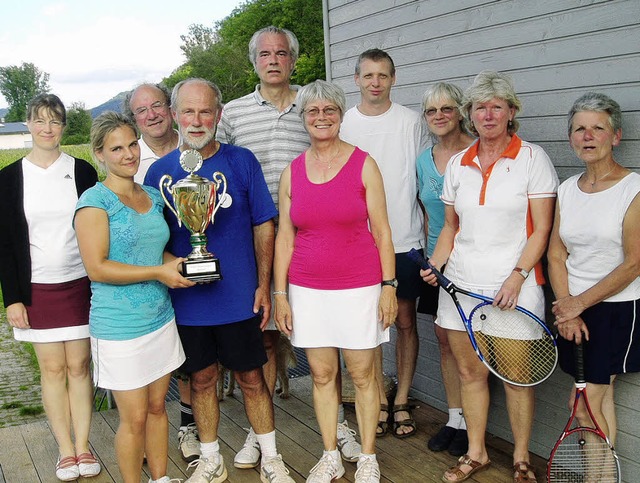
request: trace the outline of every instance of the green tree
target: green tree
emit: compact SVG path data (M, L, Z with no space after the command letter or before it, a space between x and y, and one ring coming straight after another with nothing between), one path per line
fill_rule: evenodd
M213 28L197 24L190 26L188 34L181 36L183 44L181 48L187 61L162 81L169 87L189 77L200 77L213 81L220 87L225 101L234 99L251 92L259 81L248 58L248 44L254 32L266 26L273 25L290 30L296 34L300 44L300 55L291 83L303 85L314 80L325 78L324 44L322 11L322 2L318 0L250 0L238 7L226 18L217 22Z
M67 123L61 142L62 145L73 145L89 143L90 137L90 130L92 122L92 118L90 112L85 107L84 103L76 102L67 110Z
M33 64L24 62L19 66L0 67L0 91L9 104L9 110L5 117L7 122L18 122L26 120L26 111L29 101L38 94L49 92L49 74L41 71Z

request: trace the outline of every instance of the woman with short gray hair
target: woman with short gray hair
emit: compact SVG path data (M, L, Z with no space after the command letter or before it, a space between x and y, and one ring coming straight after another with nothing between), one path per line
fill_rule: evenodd
M340 478L345 472L337 446L338 401L339 389L336 383L340 349L355 386L356 413L362 440L362 452L357 459L356 483L379 483L380 473L375 453L375 433L380 406L374 360L376 346L389 339L387 328L395 321L397 313L395 258L388 219L382 177L374 160L366 153L340 139L339 132L345 106L344 92L336 85L320 80L303 87L297 96L301 115L312 145L282 172L279 191L280 215L274 265L275 320L280 330L291 337L292 345L305 348L312 374L314 406L324 445L324 455L311 471L306 483L321 483Z

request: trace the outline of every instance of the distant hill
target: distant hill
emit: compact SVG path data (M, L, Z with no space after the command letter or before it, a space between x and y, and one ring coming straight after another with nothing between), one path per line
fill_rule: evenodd
M121 112L121 107L122 101L128 92L129 91L124 91L102 104L89 110L93 119L103 112L111 110L117 112Z

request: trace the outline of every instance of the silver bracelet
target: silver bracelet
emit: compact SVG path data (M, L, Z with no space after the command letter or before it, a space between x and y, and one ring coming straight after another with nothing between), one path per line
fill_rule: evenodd
M275 297L275 295L283 295L287 296L288 295L287 291L275 291L272 293Z

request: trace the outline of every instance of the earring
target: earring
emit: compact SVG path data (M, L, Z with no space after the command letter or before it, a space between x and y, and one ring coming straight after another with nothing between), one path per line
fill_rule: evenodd
M514 125L512 120L510 119L508 122L508 128L512 128L513 126Z

